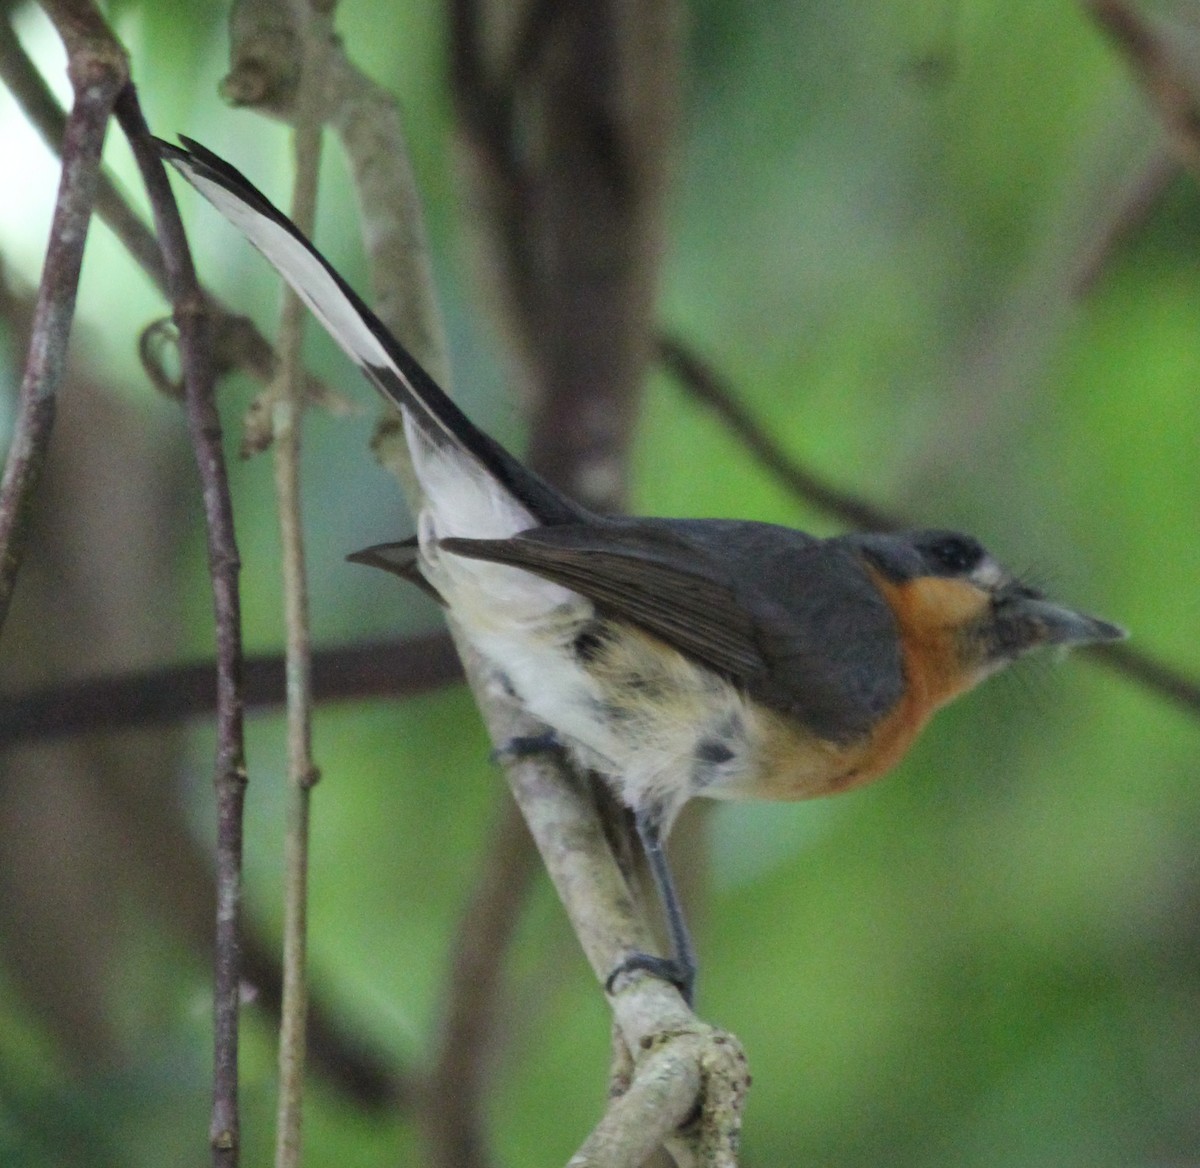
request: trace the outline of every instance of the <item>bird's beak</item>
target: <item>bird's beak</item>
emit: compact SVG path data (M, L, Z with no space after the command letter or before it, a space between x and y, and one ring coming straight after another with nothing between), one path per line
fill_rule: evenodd
M1047 645L1078 645L1122 640L1128 635L1125 629L1111 623L1042 599L1022 598L1015 606L1025 620L1041 633L1039 643Z

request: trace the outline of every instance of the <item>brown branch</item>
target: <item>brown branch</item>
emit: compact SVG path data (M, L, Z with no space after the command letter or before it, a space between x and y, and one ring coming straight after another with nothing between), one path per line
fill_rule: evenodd
M66 44L69 56L68 72L74 91L74 102L63 133L61 177L35 309L30 345L19 395L14 431L0 486L0 628L6 617L24 552L32 503L39 482L53 427L57 392L63 376L83 255L97 189L101 152L114 101L128 77L128 62L122 50L112 40L93 40L89 9L77 13L70 4L48 4L44 6Z
M216 852L217 892L214 976L214 1080L210 1140L214 1168L236 1168L240 1154L238 1102L238 1033L240 997L243 812L246 783L240 601L238 587L240 564L235 538L231 500L214 394L215 383L208 314L164 167L151 139L132 86L125 87L116 110L134 154L149 197L162 250L175 322L179 331L188 426L201 478L216 629L217 659L217 738L214 779L217 809Z
M906 525L901 518L870 503L855 494L839 490L791 458L751 415L730 386L714 368L678 337L663 333L657 339L658 357L665 368L692 397L710 407L755 459L794 495L851 527L877 531L898 530Z
M211 661L84 679L18 696L0 697L0 750L33 741L167 724L211 715L216 707L216 671ZM319 702L408 697L463 680L461 668L448 634L440 632L416 637L318 650L314 655L314 694ZM247 710L264 712L282 706L285 689L284 662L279 653L250 657L244 664L244 702Z
M1181 57L1151 19L1123 0L1084 0L1085 7L1125 57L1143 91L1151 103L1166 131L1175 153L1195 177L1200 178L1200 96L1183 65Z

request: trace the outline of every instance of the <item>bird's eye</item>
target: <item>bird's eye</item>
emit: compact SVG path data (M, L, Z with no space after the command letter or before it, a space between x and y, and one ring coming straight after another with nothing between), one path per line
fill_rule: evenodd
M976 567L985 554L982 546L970 538L961 536L947 536L933 543L926 549L928 558L942 570L955 574L965 574Z

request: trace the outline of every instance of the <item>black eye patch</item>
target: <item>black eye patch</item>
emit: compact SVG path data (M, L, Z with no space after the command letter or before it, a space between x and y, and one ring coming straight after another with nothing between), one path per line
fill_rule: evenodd
M978 566L985 554L983 547L975 540L966 536L951 535L938 538L923 549L925 558L938 573L959 575L968 573Z

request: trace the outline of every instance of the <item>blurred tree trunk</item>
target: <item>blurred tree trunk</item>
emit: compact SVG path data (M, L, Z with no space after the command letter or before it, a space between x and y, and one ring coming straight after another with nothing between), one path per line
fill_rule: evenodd
M13 749L4 756L0 795L0 915L5 940L0 960L76 1068L93 1070L126 1062L134 1035L117 1023L135 1000L126 949L146 922L146 909L168 920L185 920L208 886L204 861L184 830L177 789L181 732L154 730L113 737L94 737ZM152 414L83 373L76 362L69 372L45 478L38 500L30 553L19 580L8 628L1 683L10 690L170 660L176 654L178 609L173 574L184 527L180 511L192 474L183 446L154 427ZM9 297L5 316L19 338L28 324L28 305Z

